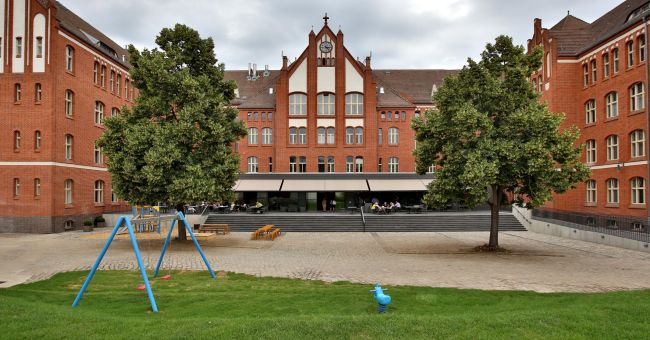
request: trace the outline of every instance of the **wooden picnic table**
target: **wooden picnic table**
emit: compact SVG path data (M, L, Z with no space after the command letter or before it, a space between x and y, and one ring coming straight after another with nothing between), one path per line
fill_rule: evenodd
M271 232L275 227L274 225L266 225L262 227L253 232L252 239L254 239L255 240L265 236L267 234Z

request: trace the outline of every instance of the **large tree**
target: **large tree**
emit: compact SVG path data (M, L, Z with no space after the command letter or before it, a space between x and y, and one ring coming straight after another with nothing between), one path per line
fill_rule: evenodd
M224 64L217 64L212 38L202 39L198 32L184 25L178 24L173 28L164 28L156 39L157 48L140 51L129 45L132 84L137 88L139 93L132 108L123 108L122 114L105 119L106 131L98 142L109 159L108 168L112 175L113 188L119 196L133 204L149 204L157 202L169 202L180 208L186 203L230 199L239 168L239 160L230 146L246 134L244 123L237 120L238 111L229 105L234 96L235 83L224 80ZM179 238L185 239L185 228L179 224Z
M581 146L575 143L579 136L577 128L560 129L564 118L563 114L552 113L540 100L532 85L528 80L533 71L540 68L542 52L539 48L527 55L523 47L514 45L510 37L500 35L493 44L487 44L479 62L468 58L468 64L456 75L447 77L437 93L433 97L435 108L426 112L422 118L414 120L413 125L418 143L415 153L418 173L425 173L432 164L436 167L436 178L429 186L424 200L434 206L444 206L453 203L474 207L487 201L491 208L491 226L488 250L498 250L498 239L499 210L503 203L512 203L529 208L540 206L550 199L553 192L562 193L589 177L589 169L579 161Z

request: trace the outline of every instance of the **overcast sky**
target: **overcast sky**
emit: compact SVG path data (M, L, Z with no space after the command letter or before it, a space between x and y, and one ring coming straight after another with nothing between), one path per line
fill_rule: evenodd
M138 48L153 47L155 37L163 27L171 27L176 23L182 23L197 29L202 36L211 36L215 42L215 51L220 62L226 63L226 69L246 69L248 62L256 62L259 70L267 63L271 69L280 69L282 52L292 60L302 52L308 43L308 35L312 27L316 33L322 28L324 12L330 16L329 26L336 33L339 27L343 30L346 46L353 56L363 59L372 50L373 68L461 68L469 57L476 58L487 43L502 33L512 36L516 43L524 45L533 33L533 18L541 18L544 27L549 28L566 16L568 10L575 16L590 23L623 1L617 0L390 0L357 1L353 0L304 1L296 0L115 0L108 1L86 0L60 0L63 4L121 45L132 43Z

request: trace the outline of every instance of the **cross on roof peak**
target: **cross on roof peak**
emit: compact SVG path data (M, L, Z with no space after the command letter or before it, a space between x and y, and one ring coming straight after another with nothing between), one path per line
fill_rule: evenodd
M324 25L327 25L328 23L329 18L326 12L323 18L324 20Z

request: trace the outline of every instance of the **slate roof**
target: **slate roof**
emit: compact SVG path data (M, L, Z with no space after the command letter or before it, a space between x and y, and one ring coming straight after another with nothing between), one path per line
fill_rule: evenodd
M105 35L94 27L71 11L58 1L56 1L57 13L56 18L59 22L59 25L77 38L94 47L99 52L103 54L117 63L127 68L132 67L128 62L128 51L127 51ZM122 61L122 56L125 56L126 61Z
M373 70L373 75L378 89L384 87L384 93L377 92L378 107L413 107L419 105L432 105L431 95L434 85L438 88L442 85L443 79L450 74L455 74L459 70L396 70ZM240 109L249 109L275 108L275 88L280 72L272 69L268 77L259 76L255 81L247 80L248 70L234 70L225 72L225 79L234 80L237 84L239 97L233 101L233 105L237 105ZM269 94L269 88L274 88L274 94Z
M626 29L631 26L637 25L644 16L640 16L628 22L628 18L632 12L648 3L648 0L628 0L625 1L590 24L573 16L568 15L549 30L550 37L558 40L558 56L577 56L589 50L618 33Z

